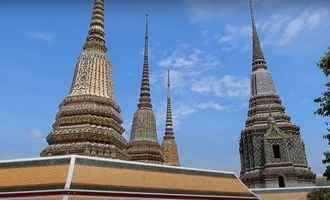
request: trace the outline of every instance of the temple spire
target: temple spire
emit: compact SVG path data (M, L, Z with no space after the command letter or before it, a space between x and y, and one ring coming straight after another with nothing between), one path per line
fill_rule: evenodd
M49 156L73 154L121 159L128 160L129 156L126 151L128 144L127 140L122 135L125 130L122 125L121 111L113 96L112 65L106 54L106 47L104 37L105 34L104 29L104 0L89 0L94 5L88 34L82 50L76 64L70 92L61 103L53 125L53 129L47 137L48 146L41 153L42 156Z
M170 98L170 69L168 69L167 78L167 97Z
M152 108L151 100L150 95L149 73L149 64L148 39L148 15L146 15L145 20L145 39L144 56L144 60L142 77L142 81L141 85L139 102L138 107L141 108Z
M164 157L164 164L169 165L179 166L180 164L178 152L178 148L176 143L173 128L172 109L171 105L170 84L170 70L168 70L167 90L167 105L166 120L166 124L164 136L163 138L162 149Z
M165 135L172 135L174 134L173 130L173 126L172 111L171 101L170 90L170 70L168 70L167 91L167 107L166 118L166 122Z
M249 3L250 7L250 11L252 26L252 32L253 50L252 63L253 67L253 71L259 68L263 68L265 69L267 68L266 63L261 46L261 45L257 31L256 26L254 13L253 4L253 0L250 0Z
M105 33L104 28L104 0L94 0L94 5L89 29L88 34L77 64L71 87L70 95L74 96L79 95L94 95L108 97L113 98L112 66L110 62L106 57L106 52L107 50L104 37Z
M146 15L145 22L145 37L144 60L142 77L142 81L140 90L140 94L137 111L134 114L129 145L127 152L130 156L130 160L135 161L153 163L162 164L164 160L160 144L158 142L157 134L156 121L154 113L152 109L151 99L150 97L151 95L149 81L148 44L148 15Z
M102 49L106 51L105 44L105 39L104 20L104 0L94 0L94 4L91 21L89 28L88 34L84 48L93 47L102 47ZM94 45L89 45L92 41Z
M244 128L241 133L240 144L241 170L240 178L248 187L253 188L282 187L286 183L282 184L279 177L285 181L290 177L289 183L290 187L309 186L313 185L315 176L308 165L304 148L304 144L301 139L299 127L292 123L289 116L286 112L279 95L277 94L271 73L267 68L266 63L256 29L252 0L250 0L250 7L252 26L253 54L252 70L250 78L251 84L251 92L248 115Z

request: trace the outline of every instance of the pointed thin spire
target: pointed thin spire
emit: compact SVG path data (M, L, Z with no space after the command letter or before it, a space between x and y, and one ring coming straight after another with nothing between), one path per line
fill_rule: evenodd
M148 31L148 13L145 18L145 40L144 55L144 59L143 70L141 87L140 94L139 102L138 107L141 108L152 108L151 100L150 96L149 71L149 65L148 38L149 40Z
M92 16L91 21L89 28L88 37L87 35L86 43L84 48L87 48L91 45L88 45L90 41L93 41L99 43L99 45L100 45L105 48L105 39L104 20L104 0L94 0L94 4Z
M167 78L167 98L170 98L170 69L168 69Z
M167 88L168 92L167 93L167 107L166 120L166 124L165 135L172 135L174 134L173 130L173 126L172 111L171 101L170 90L170 71L168 68L168 73Z
M255 70L259 68L263 68L266 69L266 63L261 46L261 45L257 31L256 26L254 13L253 4L253 0L250 0L249 3L250 7L250 11L252 26L252 33L253 49L253 53L252 60L253 70Z
M178 153L178 148L175 139L173 128L172 109L171 104L170 83L170 70L168 70L167 91L168 89L167 96L167 105L166 120L166 124L164 136L163 138L162 149L164 156L164 164L167 165L180 166L179 156Z

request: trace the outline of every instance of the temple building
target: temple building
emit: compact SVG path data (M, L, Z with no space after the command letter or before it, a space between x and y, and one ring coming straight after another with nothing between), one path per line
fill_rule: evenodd
M144 59L142 74L142 79L141 84L139 101L137 106L137 110L134 114L132 125L131 134L129 144L128 151L127 151L132 161L148 162L160 164L164 162L163 153L160 145L158 142L157 134L156 121L154 113L152 109L151 96L150 86L149 81L149 61L148 42L149 38L148 33L148 15L146 15L145 36Z
M259 200L238 178L235 173L218 171L187 168L118 160L74 155L66 155L64 156L55 156L39 158L0 161L0 199L21 200L34 200L38 199L47 200L129 200L142 200L146 199L159 200L241 200Z
M179 166L180 166L177 144L176 144L174 132L173 128L172 109L171 103L170 88L170 72L168 69L168 80L167 85L168 89L167 94L167 100L166 119L166 123L164 136L163 138L162 149L164 157L164 164L168 165Z
M104 18L104 0L95 0L90 26L87 38L76 66L70 92L60 105L53 128L47 138L48 146L41 152L41 156L46 156L67 155L71 154L102 157L153 163L163 164L164 160L163 154L161 146L158 142L157 136L155 115L152 109L150 88L149 81L148 35L148 16L146 16L144 59L140 96L138 104L138 108L134 115L131 134L129 142L123 136L124 129L122 126L122 119L120 113L120 107L115 101L113 93L112 70L112 66L106 54L107 50L105 41ZM165 144L171 136L167 135Z
M241 133L240 142L241 173L239 177L232 172L181 167L179 152L179 148L176 142L172 112L172 103L170 74L168 70L165 129L162 142L158 141L155 115L153 109L149 77L149 47L148 14L146 17L144 43L144 58L141 85L137 108L134 114L129 140L122 136L125 130L122 125L121 110L114 97L112 74L112 65L107 55L104 23L104 0L94 0L94 4L89 31L76 65L70 91L61 104L51 131L47 137L48 146L40 153L41 157L0 161L0 199L24 200L47 199L52 200L59 199L63 200L78 199L90 200L95 199L132 200L140 199L177 200L181 199L194 200L307 200L309 193L323 189L330 189L330 186L314 187L315 175L308 166L304 144L302 140L299 127L292 123L276 90L262 50L257 31L252 3L250 0L253 52L252 60L251 93L247 120Z
M286 187L313 186L315 179L315 175L308 166L304 144L302 140L299 127L292 123L289 116L286 114L285 109L275 87L271 74L268 70L267 64L263 53L257 32L254 16L252 1L250 1L250 7L252 23L252 31L253 49L251 83L251 96L249 102L249 106L248 117L246 121L245 126L241 133L240 143L241 173L240 178L249 188L271 188Z
M42 158L23 159L0 161L0 199L23 199L27 200L44 199L59 199L63 200L76 199L128 199L153 199L176 200L180 199L217 200L258 200L259 198L244 185L234 173L228 172L178 167L180 164L174 135L170 93L170 84L168 80L168 87L166 125L164 140L162 146L158 142L155 116L152 109L149 79L148 46L148 15L146 19L146 24L144 58L140 96L137 110L134 115L131 136L129 142L121 135L124 131L119 107L114 100L111 74L112 66L106 55L107 50L104 37L104 0L95 0L93 13L88 36L77 63L70 92L60 105L52 131L47 138L48 146L41 153Z
M95 0L90 26L87 38L77 62L70 92L60 105L53 128L47 139L49 146L41 152L41 156L49 156L73 154L113 158L128 160L129 158L126 152L128 144L127 140L122 136L124 129L122 126L121 109L115 101L113 93L112 74L112 66L106 54L107 50L105 42L104 19L104 0Z

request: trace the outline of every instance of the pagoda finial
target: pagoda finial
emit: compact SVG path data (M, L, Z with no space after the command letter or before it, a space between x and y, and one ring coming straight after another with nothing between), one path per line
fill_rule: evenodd
M148 39L148 14L146 14L145 21L145 38L144 57L143 72L142 77L142 81L141 85L139 102L138 107L141 108L152 108L150 94L149 74L149 66Z
M104 20L104 0L94 0L94 4L92 16L91 21L89 28L88 37L87 35L86 43L84 48L93 47L95 47L95 43L96 44L103 49L106 50L105 45L105 39ZM90 44L91 42L95 42L91 45Z
M170 97L170 69L168 69L167 78L167 93L168 91L167 96L169 99Z
M168 68L168 73L167 88L168 92L167 93L167 107L166 120L166 124L165 135L171 135L175 134L173 132L173 127L172 110L171 104L170 87L170 71Z
M257 31L256 26L254 13L253 4L253 0L250 0L249 3L250 7L250 11L252 26L252 32L253 50L252 63L253 67L253 71L259 68L263 68L266 69L266 63L261 46L261 45Z

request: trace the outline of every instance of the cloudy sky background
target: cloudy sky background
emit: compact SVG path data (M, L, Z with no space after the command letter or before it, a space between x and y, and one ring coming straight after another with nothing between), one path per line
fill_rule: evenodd
M144 13L150 14L150 35L152 99L156 113L159 139L163 136L165 112L165 74L168 67L172 70L173 111L175 116L175 130L183 166L227 170L239 172L240 165L238 149L239 134L246 120L249 94L249 80L251 57L250 17L247 0L228 1L224 0L205 0L161 1L141 0L138 5L134 0L114 1L106 1L106 38L114 73L115 96L122 110L126 132L124 136L128 137L133 113L136 109L141 75L144 26ZM45 138L50 130L59 104L68 92L76 62L87 33L91 12L91 1L44 1L32 0L28 3L22 0L12 1L5 0L0 2L0 21L1 25L0 38L0 92L0 159L9 159L27 157L36 157L46 145ZM266 58L278 91L293 122L300 126L309 162L313 170L320 175L323 171L322 152L327 149L326 141L322 139L325 129L324 120L312 113L317 107L312 100L320 95L324 87L325 79L315 65L330 44L330 4L326 1L311 1L257 0L256 5L257 25L263 45Z

